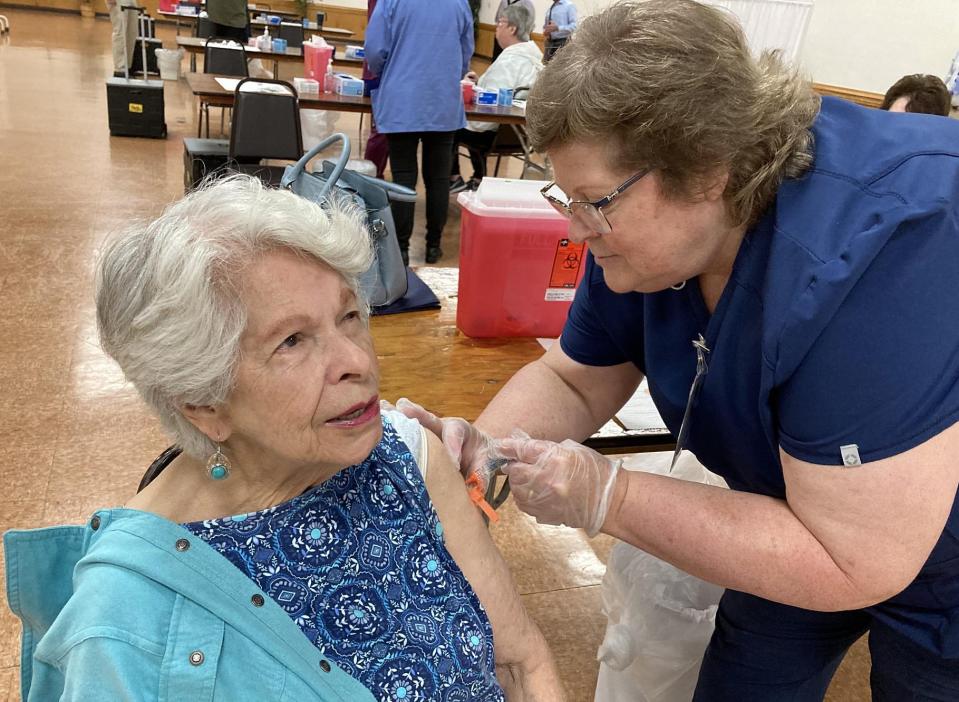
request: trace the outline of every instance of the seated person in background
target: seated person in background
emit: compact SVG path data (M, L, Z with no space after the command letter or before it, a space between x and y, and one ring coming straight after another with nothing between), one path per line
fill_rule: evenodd
M529 39L534 18L525 5L517 3L505 7L496 25L495 36L497 42L503 47L503 51L478 80L473 72L467 73L466 78L474 81L479 87L496 90L503 88L530 88L542 67L542 53L537 45ZM486 155L489 151L495 138L499 125L491 122L476 122L470 121L465 128L457 131L454 139L450 191L455 193L468 189L475 189L486 173ZM458 147L461 143L468 147L473 171L472 177L467 184L460 175Z
M523 4L529 12L530 16L530 21L535 24L535 7L532 0L500 0L494 19L494 24L500 20L506 7L516 4ZM494 41L493 46L492 60L495 61L502 52L503 48L498 42Z
M445 449L436 437L393 409L380 410L377 359L357 278L370 265L373 249L356 213L334 205L326 209L286 191L266 189L255 177L235 176L198 190L171 206L156 221L107 243L98 266L97 313L102 344L177 440L153 466L166 465L124 508L97 511L87 526L10 533L5 538L11 607L24 621L25 699L181 700L285 700L379 700L560 700L564 697L546 641L528 616L507 570Z
M944 116L949 116L951 107L951 96L944 82L937 76L926 74L914 74L901 77L885 94L881 109L893 112L902 112L923 113Z

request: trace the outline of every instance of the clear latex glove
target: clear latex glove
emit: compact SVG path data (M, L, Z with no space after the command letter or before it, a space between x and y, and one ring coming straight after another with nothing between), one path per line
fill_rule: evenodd
M418 420L423 426L439 436L454 462L460 466L460 472L466 480L475 477L484 494L488 486L490 479L503 462L497 455L492 452L493 440L489 435L477 429L465 419L454 417L441 418L405 398L400 398L396 404L396 408L408 417Z
M521 509L537 519L540 523L584 528L590 537L599 533L606 518L622 461L610 459L578 443L568 440L558 444L552 442L532 439L515 431L511 438L497 441L495 448L499 455L510 460L500 470L509 477L512 495Z

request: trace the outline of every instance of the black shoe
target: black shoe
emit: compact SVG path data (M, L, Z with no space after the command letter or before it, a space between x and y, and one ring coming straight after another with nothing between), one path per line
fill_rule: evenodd
M442 249L438 246L427 246L425 256L425 263L430 264L437 263L443 255Z
M471 178L466 184L467 189L472 191L476 191L480 185L481 179L477 178Z
M450 188L449 192L452 194L458 193L468 189L468 185L459 175L455 179L450 181Z
M408 267L409 265L409 254L407 249L401 249L401 257L404 265Z

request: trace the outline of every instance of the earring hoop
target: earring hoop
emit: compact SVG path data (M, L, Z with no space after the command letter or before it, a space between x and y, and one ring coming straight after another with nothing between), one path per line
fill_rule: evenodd
M229 476L232 469L229 459L223 454L219 443L218 442L215 453L208 459L206 466L209 477L214 480L224 480Z

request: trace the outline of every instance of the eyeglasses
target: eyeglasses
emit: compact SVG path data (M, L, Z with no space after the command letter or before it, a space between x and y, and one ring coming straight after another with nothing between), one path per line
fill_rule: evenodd
M568 219L572 219L578 216L583 223L588 226L591 230L600 234L609 234L612 230L603 210L625 191L648 174L652 169L645 169L636 173L607 195L595 201L577 200L565 200L548 192L557 185L554 180L540 190L542 195L557 211Z

